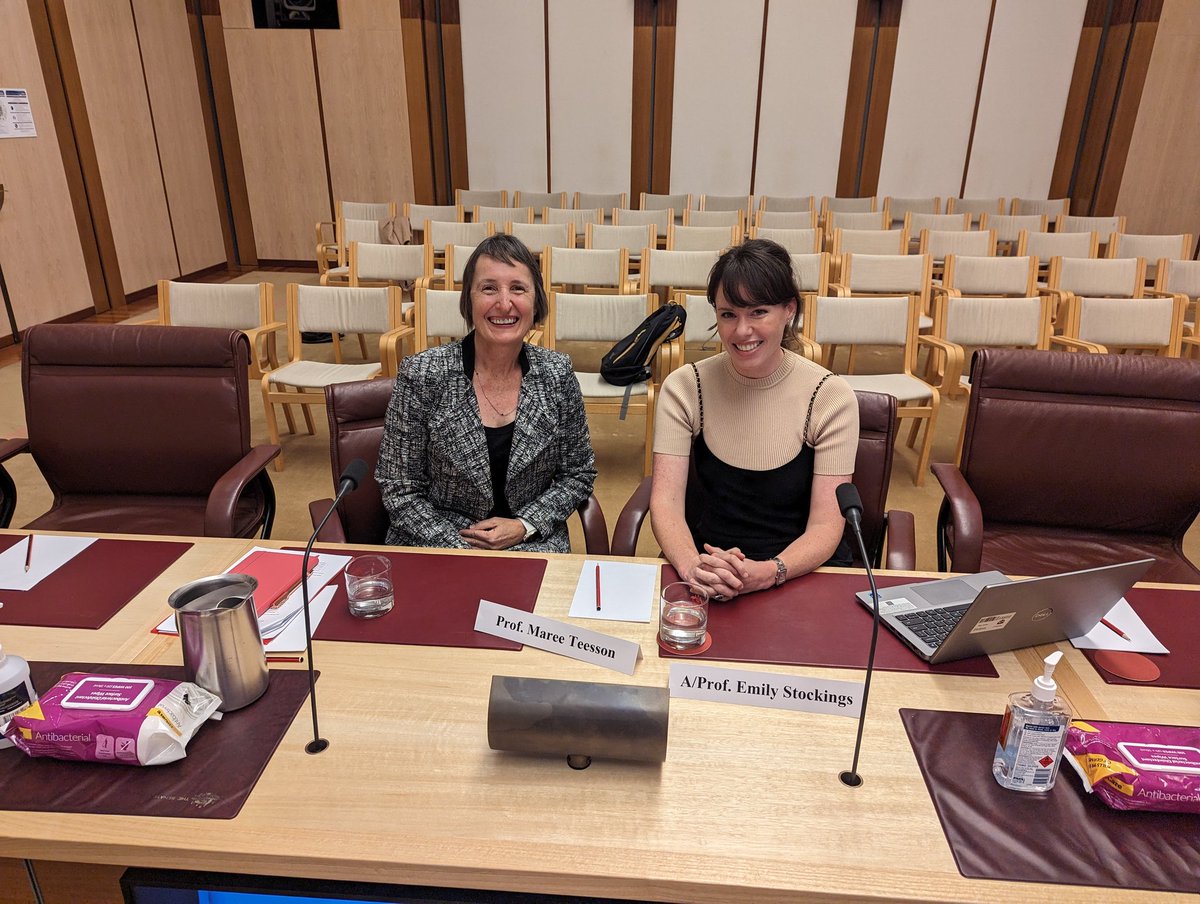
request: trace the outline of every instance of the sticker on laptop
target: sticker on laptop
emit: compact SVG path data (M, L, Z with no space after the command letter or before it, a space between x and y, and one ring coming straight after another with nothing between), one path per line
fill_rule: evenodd
M914 610L918 607L911 601L902 597L887 600L881 599L879 602L879 610L881 615Z
M1015 616L1016 612L998 614L985 616L979 619L969 633L974 634L1004 629Z

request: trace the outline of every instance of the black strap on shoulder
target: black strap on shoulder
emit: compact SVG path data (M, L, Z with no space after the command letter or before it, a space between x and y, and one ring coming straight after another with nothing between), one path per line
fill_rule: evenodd
M814 406L817 394L826 381L834 375L833 373L827 373L819 382L814 390L809 402L803 434L803 444L812 445L808 439L809 427Z
M696 383L699 406L700 432L703 433L703 427L704 413L702 392L699 373L696 364L690 364L694 373Z

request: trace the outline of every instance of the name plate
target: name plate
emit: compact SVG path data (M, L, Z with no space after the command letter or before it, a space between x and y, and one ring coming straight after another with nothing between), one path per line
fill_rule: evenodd
M857 718L860 712L864 683L838 681L707 666L688 662L671 661L669 687L671 697L827 714Z
M475 630L578 660L587 662L630 675L634 673L641 647L635 643L481 599L475 624Z

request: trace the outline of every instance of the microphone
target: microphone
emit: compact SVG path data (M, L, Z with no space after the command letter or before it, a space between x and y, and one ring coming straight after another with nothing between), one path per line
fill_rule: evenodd
M857 770L877 642L879 623L879 599L870 559L866 549L861 530L862 502L857 488L851 483L843 483L836 488L836 498L842 514L854 534L869 582L873 604L874 619L855 746L851 768L839 774L840 781L848 787L858 787L864 782Z
M309 560L312 548L320 531L337 507L343 497L357 488L367 473L367 464L361 459L355 459L346 466L339 478L335 497L330 507L313 532L307 544L302 558L300 583L302 592L303 610L306 638L307 666L310 694L310 704L313 726L313 740L307 743L305 749L308 754L317 754L328 748L329 740L320 737L318 722L317 703L315 689L315 672L313 660L311 618L307 576Z

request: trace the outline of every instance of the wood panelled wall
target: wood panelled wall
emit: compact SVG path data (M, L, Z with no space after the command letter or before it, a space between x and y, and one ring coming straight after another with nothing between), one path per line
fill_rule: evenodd
M814 194L1070 195L1075 213L1127 213L1132 231L1200 232L1200 105L1191 102L1200 70L1200 15L1194 0L787 0L612 0L604 5L576 0L339 0L341 30L272 32L253 29L250 0L0 0L8 38L0 63L0 84L30 90L39 137L0 141L0 172L10 194L0 217L0 255L19 327L119 305L163 278L192 274L218 265L312 260L316 221L331 219L337 199L448 202L459 187L601 191Z

